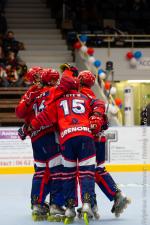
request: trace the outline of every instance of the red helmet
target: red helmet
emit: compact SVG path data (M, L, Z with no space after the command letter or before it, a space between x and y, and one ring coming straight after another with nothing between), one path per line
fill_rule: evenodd
M41 74L41 79L43 84L51 85L55 85L57 82L60 76L58 71L54 69L50 68L47 68L43 70Z
M92 87L94 85L95 81L95 76L92 72L88 70L85 70L80 72L78 77L80 81L80 84L88 87Z
M27 80L32 83L37 81L37 77L39 79L41 75L41 73L43 69L40 67L33 67L29 69L26 75Z

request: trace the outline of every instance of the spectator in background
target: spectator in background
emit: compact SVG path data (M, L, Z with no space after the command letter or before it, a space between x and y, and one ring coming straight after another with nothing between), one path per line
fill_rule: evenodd
M17 57L16 57L15 53L10 51L7 55L6 61L6 65L7 79L9 83L9 86L22 86L24 81L23 75L24 77L24 75L27 71L27 67L25 63Z
M1 44L0 46L0 66L5 67L6 61L3 50Z
M2 46L0 46L0 87L8 87L9 86L9 82L7 80L7 74L5 69L6 61L6 60L4 56Z
M6 58L7 56L7 55L10 51L15 53L15 55L17 55L19 51L20 50L24 50L25 48L23 43L16 40L14 36L14 32L12 31L8 31L5 38L3 40L3 47Z
M5 16L4 16L2 11L0 11L0 35L5 35L5 34L7 30L7 22Z
M0 65L0 87L8 87L9 86L9 82L7 80L7 74L4 66Z

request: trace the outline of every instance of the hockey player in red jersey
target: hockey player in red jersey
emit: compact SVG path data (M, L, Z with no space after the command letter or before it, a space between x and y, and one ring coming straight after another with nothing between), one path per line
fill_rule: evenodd
M64 212L60 207L63 203L63 198L61 202L62 197L61 190L62 189L61 184L62 182L60 178L61 170L62 170L60 149L55 137L55 128L52 126L41 126L40 129L35 130L32 132L28 132L29 137L30 135L32 146L33 152L35 173L33 177L31 194L32 214L33 220L37 220L46 219L49 209L45 203L46 196L50 193L51 194L50 203L50 213L52 214L57 212L63 216ZM40 84L34 93L30 92L30 99L27 94L24 95L20 103L17 107L17 115L21 115L24 120L27 128L31 120L41 112L42 112L45 107L46 101L54 97L54 93L56 88L54 87L59 78L59 74L57 71L50 68L51 69L46 69L40 70ZM23 112L25 109L26 113ZM62 91L60 88L60 93Z
M16 114L18 118L25 118L28 113L29 110L30 112L30 108L29 106L39 94L41 88L40 78L40 74L42 70L42 68L40 67L33 67L31 68L30 68L26 75L26 76L28 80L31 84L31 86L23 96L20 102L16 108Z
M117 185L110 174L111 173L108 173L104 164L105 162L105 152L106 146L105 148L106 141L106 137L104 133L102 132L101 131L99 135L95 134L94 135L96 150L96 160L97 164L96 171L95 179L96 177L96 182L100 188L104 193L110 201L114 201L114 203L111 211L117 216L119 216L123 211L126 207L126 206L129 202L128 198L122 194L121 190L117 187ZM83 93L90 98L91 98L95 99L96 97L94 93L91 89L95 82L95 76L89 71L80 71L78 78L79 78L81 87L80 88L80 92ZM104 123L102 127L102 131L108 129L108 121L107 116L108 115L104 114ZM97 207L95 207L95 212L97 211Z
M83 204L82 209L82 214L84 214L86 220L86 215L93 216L92 207L94 207L95 201L94 183L95 183L94 177L95 171L95 148L93 140L93 136L90 129L90 121L93 122L92 118L93 116L97 124L97 132L101 130L101 127L103 123L103 119L99 112L99 110L104 113L105 108L98 107L95 100L93 101L83 94L80 93L76 90L72 90L59 99L54 104L47 107L47 109L40 114L36 118L32 120L31 125L34 129L36 129L43 125L47 125L58 124L63 161L63 172L62 176L63 182L63 189L66 209L65 214L66 218L65 223L67 223L76 216L75 207L77 204L77 187L76 183L77 169L77 158L78 160L78 167L79 181L81 192L81 199Z

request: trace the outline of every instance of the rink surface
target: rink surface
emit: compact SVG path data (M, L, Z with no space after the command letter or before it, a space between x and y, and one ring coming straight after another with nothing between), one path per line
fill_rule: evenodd
M144 173L112 173L112 175L123 191L126 195L131 196L132 202L124 212L119 218L115 218L111 211L112 204L96 186L96 190L99 209L101 215L101 219L98 221L90 221L90 225L126 225L146 225L150 224L150 172ZM41 225L45 225L51 222L44 221L38 222L33 222L31 218L30 199L30 192L32 175L0 175L0 224L3 225ZM82 220L78 221L75 221L74 224L85 224ZM52 224L63 224L61 223L51 223ZM143 181L147 183L143 186Z

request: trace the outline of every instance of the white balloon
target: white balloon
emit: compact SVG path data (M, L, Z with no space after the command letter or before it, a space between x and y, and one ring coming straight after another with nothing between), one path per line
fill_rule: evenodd
M118 112L118 108L114 105L110 104L108 107L108 111L113 115L116 115Z
M111 87L110 92L111 95L115 95L116 93L116 87Z
M134 57L132 59L131 57L130 63L131 68L132 67L136 67L137 65L137 61Z
M91 56L88 58L88 62L91 63L91 64L95 62L95 57Z
M109 106L109 104L107 103L105 103L105 107L106 111Z
M101 73L99 74L101 75L99 75L101 79L105 79L106 78L106 74L103 72Z
M87 46L83 45L80 49L81 51L85 53L86 51L87 53L87 48L88 50Z

